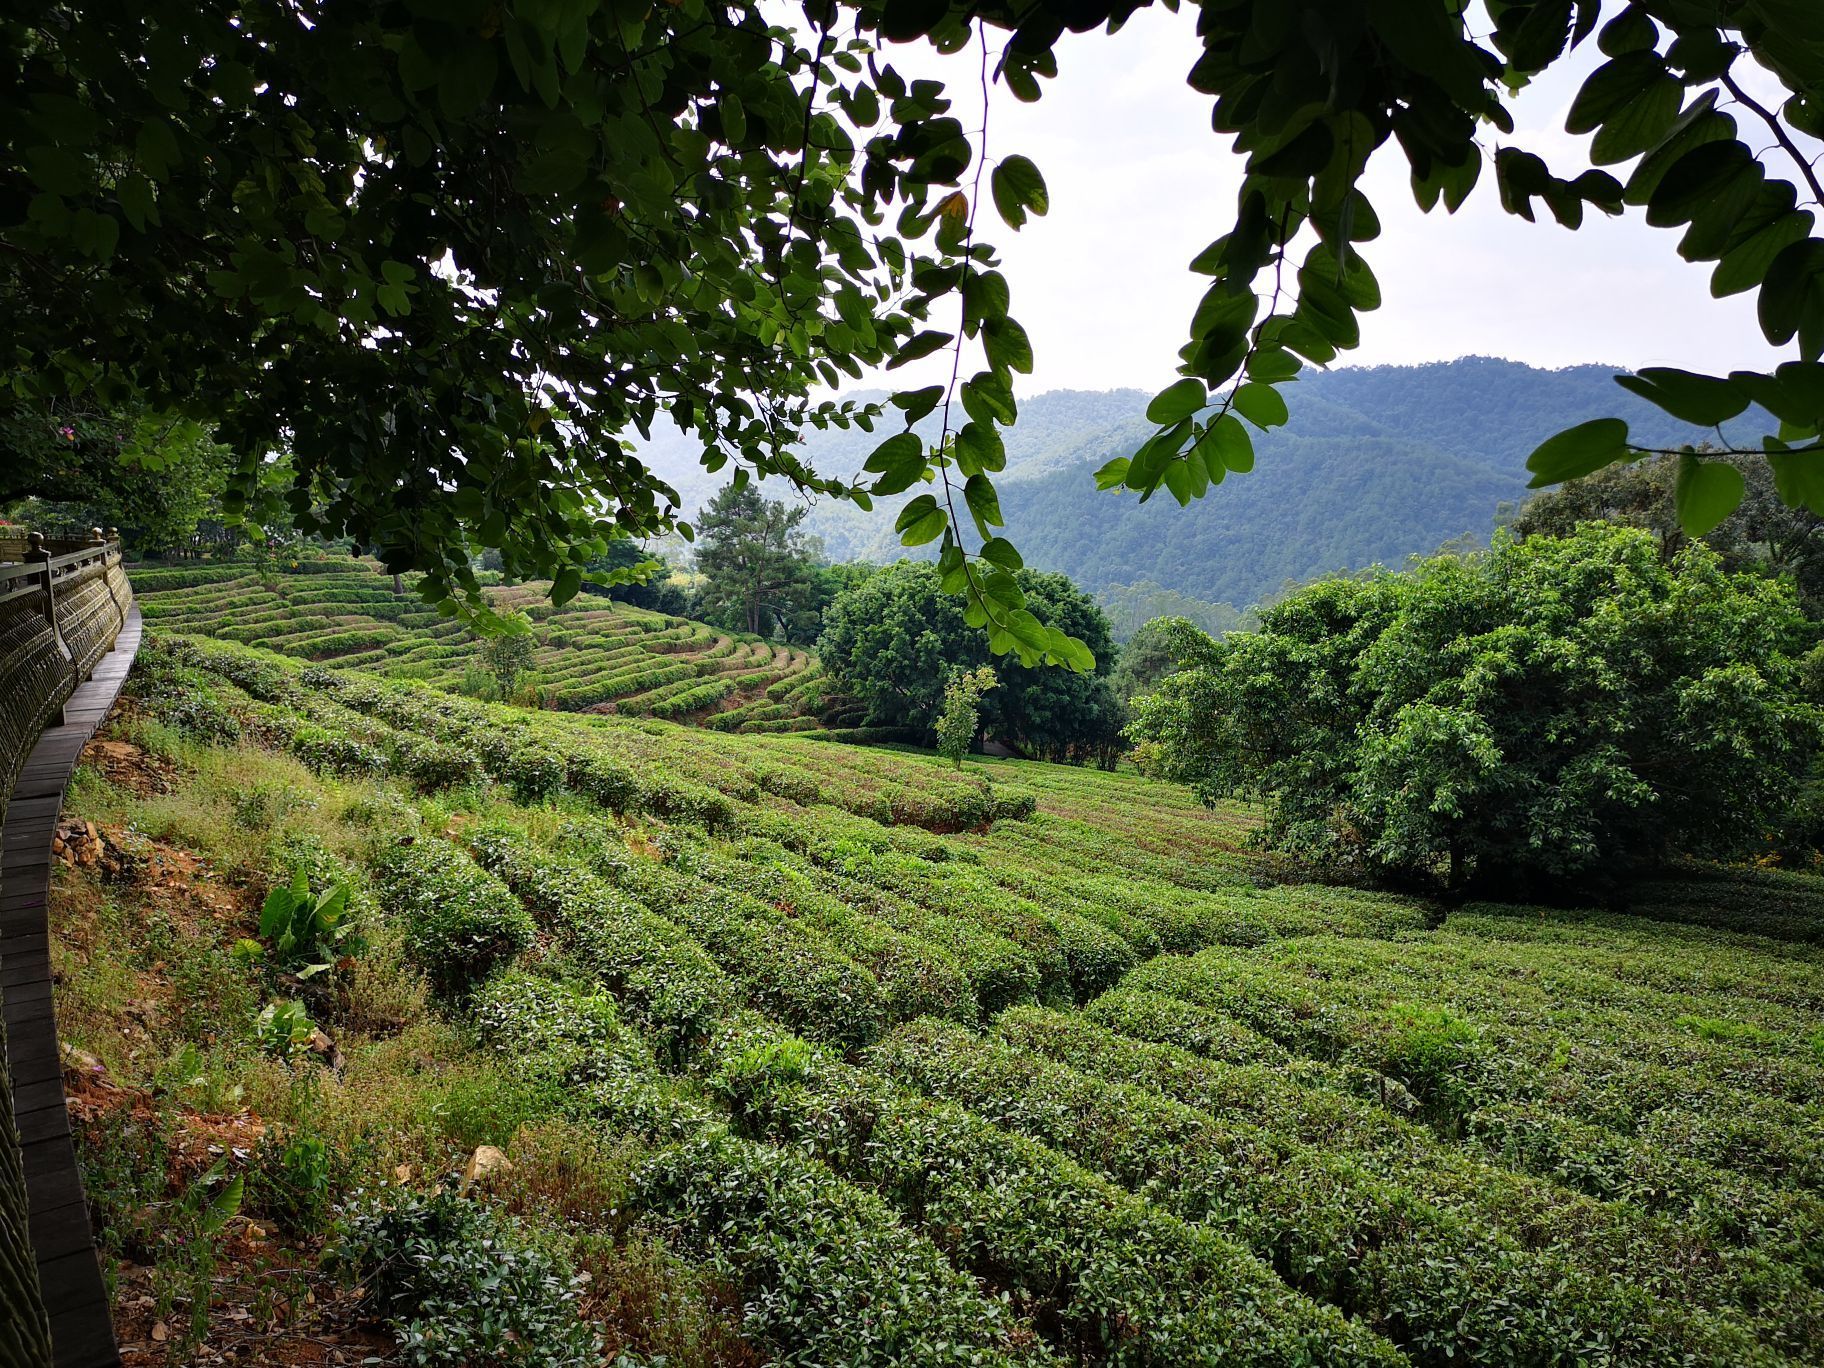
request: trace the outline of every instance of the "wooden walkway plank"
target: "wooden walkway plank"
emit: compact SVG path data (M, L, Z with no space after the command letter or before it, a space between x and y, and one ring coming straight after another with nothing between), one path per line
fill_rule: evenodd
M26 1186L29 1230L50 1329L54 1368L117 1368L120 1362L107 1294L92 1241L89 1215L72 1144L55 1019L47 914L53 840L62 799L80 754L115 703L142 638L141 617L134 605L112 649L65 703L61 717L45 728L24 763L7 805L0 847L0 1005L7 1031L7 1063Z

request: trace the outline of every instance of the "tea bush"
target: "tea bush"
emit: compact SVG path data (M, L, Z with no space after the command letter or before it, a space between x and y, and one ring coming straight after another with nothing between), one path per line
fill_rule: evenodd
M386 913L404 920L408 954L438 992L459 994L470 990L529 946L535 930L525 909L500 882L475 865L462 849L439 838L421 837L389 851L375 864L376 892Z
M498 1210L447 1191L424 1195L398 1190L359 1197L338 1218L330 1258L357 1283L365 1307L395 1331L405 1363L460 1368L483 1363L522 1368L593 1368L599 1362L599 1340L593 1328L579 1318L577 1307L583 1285L560 1259L528 1240Z

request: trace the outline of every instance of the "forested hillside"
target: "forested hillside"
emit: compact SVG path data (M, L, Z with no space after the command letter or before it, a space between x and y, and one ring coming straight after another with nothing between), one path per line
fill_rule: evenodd
M1658 446L1697 441L1715 434L1680 423L1613 384L1614 368L1590 365L1550 371L1496 358L1473 357L1412 367L1349 367L1307 373L1287 389L1291 422L1256 439L1257 465L1187 511L1162 494L1143 507L1135 496L1097 492L1092 472L1110 458L1127 455L1154 429L1142 417L1149 396L1135 390L1054 392L1021 402L1018 424L1006 432L1005 510L1009 535L1036 568L1063 571L1093 592L1145 580L1210 603L1253 604L1293 581L1376 563L1395 565L1464 534L1486 538L1501 503L1525 497L1525 457L1546 437L1572 424L1609 413L1628 418L1637 440ZM892 560L903 554L889 520L826 501L805 522L834 558ZM714 491L688 444L661 438L648 454L693 506ZM883 434L820 434L804 451L820 472L853 474ZM1752 412L1729 427L1754 440L1764 429Z

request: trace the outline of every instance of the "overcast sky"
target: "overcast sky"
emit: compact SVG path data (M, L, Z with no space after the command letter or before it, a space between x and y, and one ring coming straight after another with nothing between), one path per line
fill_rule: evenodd
M996 85L987 129L990 160L1020 152L1037 162L1049 184L1051 213L1014 234L985 206L977 228L1003 251L1016 316L1032 335L1037 365L1019 392L1132 386L1154 392L1169 383L1194 305L1209 281L1188 272L1189 260L1232 222L1241 161L1209 128L1210 99L1190 89L1183 79L1198 51L1193 14L1144 9L1118 34L1067 35L1058 48L1060 74L1036 105L1024 105ZM1647 227L1637 209L1617 220L1593 212L1577 233L1561 229L1538 204L1544 222L1531 224L1502 212L1490 167L1459 214L1422 214L1411 199L1403 157L1392 143L1376 155L1366 187L1383 223L1383 235L1362 248L1382 287L1383 307L1362 318L1363 346L1338 364L1412 363L1488 353L1547 367L1589 362L1720 371L1790 358L1765 344L1755 320L1753 293L1715 301L1708 291L1709 267L1685 263L1676 254L1677 232ZM1517 143L1539 153L1559 172L1586 167L1581 139L1563 133L1564 115L1585 74L1604 59L1592 39L1574 56L1572 65L1523 92L1514 104ZM945 60L916 45L886 54L904 73L943 76L972 135L979 125L979 49ZM949 377L940 356L889 377L926 383Z

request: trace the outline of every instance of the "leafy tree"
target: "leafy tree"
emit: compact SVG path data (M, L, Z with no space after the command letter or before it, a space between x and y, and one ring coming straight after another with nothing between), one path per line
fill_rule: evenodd
M902 726L930 735L942 711L945 687L955 671L986 664L989 652L981 634L967 624L964 604L941 588L942 571L930 564L903 561L876 572L832 603L817 652L839 688L865 703L870 724ZM1081 673L1004 662L997 671L999 686L983 702L983 723L987 733L1029 755L1060 761L1108 758L1119 731L1119 712L1106 678L1114 652L1101 608L1064 576L1020 570L1016 584L1035 611L1086 643L1098 660L1096 671Z
M878 570L877 566L863 562L832 563L822 559L813 559L806 572L806 582L798 609L784 626L784 640L797 645L814 646L825 628L830 608L843 592L863 582ZM816 546L817 538L807 538L807 545Z
M973 745L980 728L980 705L984 696L998 685L993 667L984 665L971 670L956 670L945 685L942 708L935 728L938 752L958 769Z
M1714 459L1740 472L1745 495L1738 509L1704 534L1701 540L1720 556L1726 569L1791 575L1809 617L1824 617L1824 518L1805 507L1789 506L1779 497L1772 468L1759 458L1725 455ZM1533 496L1518 511L1509 524L1517 536L1568 536L1581 521L1604 520L1653 531L1667 557L1674 557L1691 539L1679 521L1676 492L1682 457L1661 456L1610 467Z
M752 0L590 8L461 0L438 8L296 5L260 0L107 0L18 11L1 18L0 289L8 303L13 390L47 398L143 399L215 422L237 458L231 501L250 496L267 452L290 452L298 526L375 546L390 567L423 569L423 593L483 612L472 551L494 545L516 578L551 577L563 601L614 534L657 534L679 525L677 500L618 440L667 419L695 435L711 470L737 463L859 501L918 489L896 525L906 545L940 544L940 572L994 652L1091 669L1090 651L1026 604L994 481L1032 350L977 218L986 199L1014 229L1049 207L1038 167L972 140L936 81L908 81L876 50L887 41L981 48L982 84L1038 99L1065 29L1119 28L1140 0L1056 4L982 0L854 0L808 7L797 31ZM1824 191L1796 136L1824 132L1824 24L1803 0L1503 0L1484 24L1437 0L1383 0L1371 5L1202 0L1187 80L1213 100L1212 129L1246 159L1234 216L1192 266L1213 281L1192 314L1179 377L1148 406L1155 436L1102 470L1099 482L1188 501L1253 466L1252 433L1285 421L1284 384L1359 344L1361 316L1382 302L1362 249L1379 231L1364 180L1376 158L1403 157L1419 204L1457 209L1487 174L1506 211L1579 227L1586 213L1643 209L1650 223L1683 229L1679 253L1714 265L1716 293L1757 292L1762 331L1797 357L1772 372L1703 377L1661 367L1623 379L1666 412L1709 425L1761 404L1782 423L1762 444L1782 498L1824 512L1824 243L1800 202ZM811 390L956 346L953 381L894 395L894 423L852 486L813 475L790 454L804 428L874 420ZM1534 76L1594 39L1605 56L1569 108L1568 131L1593 134L1586 167L1487 142ZM1638 451L1623 420L1596 418L1546 442L1532 458L1542 484L1584 474ZM1687 528L1707 529L1740 500L1734 468L1692 454L1681 458L1676 505ZM1786 97L1763 104L1741 80L1750 63ZM941 409L943 431L927 443L910 426ZM983 356L966 380L965 345Z
M713 624L760 635L775 636L799 615L814 608L815 587L811 573L811 551L799 527L808 510L764 499L751 484L730 484L709 503L700 516L701 536L694 563L702 581L696 593L696 615Z
M1802 682L1798 657L1812 635L1787 584L1726 571L1714 551L1693 543L1667 563L1648 532L1585 523L1567 538L1498 536L1486 554L1434 559L1412 573L1320 582L1264 612L1262 630L1216 642L1182 625L1174 632L1185 667L1138 704L1131 732L1164 772L1194 783L1207 802L1231 793L1256 793L1269 803L1268 841L1348 875L1441 879L1455 890L1475 883L1508 896L1531 885L1619 876L1678 854L1731 858L1763 847L1824 739L1824 715Z
M533 664L536 646L529 622L521 615L506 620L506 630L484 635L480 641L480 651L484 665L494 677L502 701L512 700L518 680Z
M1125 707L1137 696L1152 691L1163 678L1178 667L1176 642L1183 630L1206 631L1201 625L1182 617L1169 618L1161 617L1147 621L1119 651L1119 657L1110 675L1110 686L1117 700Z
M689 595L676 581L669 562L649 552L630 539L616 539L609 543L606 553L590 563L584 587L589 592L653 611L680 616L685 615L690 608Z
M30 402L5 403L0 396L0 505L17 521L48 528L119 527L128 548L143 555L160 555L189 545L205 523L219 519L229 456L199 423L146 413L143 409L105 410Z

